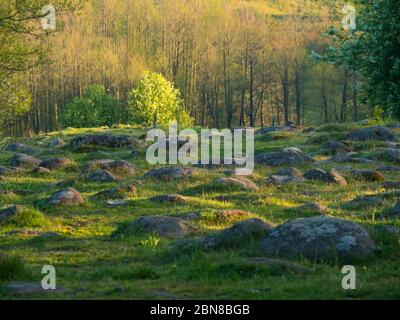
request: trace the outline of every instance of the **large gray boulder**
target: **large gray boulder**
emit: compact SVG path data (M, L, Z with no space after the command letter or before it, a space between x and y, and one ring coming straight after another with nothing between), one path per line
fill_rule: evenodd
M365 141L369 140L382 141L395 141L397 140L395 134L389 129L385 127L380 126L376 126L374 127L364 128L351 132L347 135L347 139L354 141Z
M353 222L325 216L319 216L311 218L294 220L274 228L262 241L262 249L267 256L277 256L282 258L297 259L306 258L312 260L335 260L338 258L342 260L351 262L359 259L363 259L373 255L376 248L375 244L367 231L357 224Z

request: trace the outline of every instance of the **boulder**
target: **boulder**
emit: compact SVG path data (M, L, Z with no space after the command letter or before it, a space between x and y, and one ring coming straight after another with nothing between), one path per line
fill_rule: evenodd
M136 230L140 232L155 234L162 237L179 238L191 235L197 231L197 228L191 224L186 220L180 218L167 216L149 216L145 217L142 217L138 219L131 223L128 229L132 231Z
M365 209L369 209L377 207L381 207L384 203L384 200L378 197L372 196L366 196L364 197L359 197L351 201L347 202L344 206L344 208L354 210Z
M108 200L117 199L125 199L137 193L137 189L136 186L132 185L125 185L127 186L122 186L107 190L102 191L98 193L93 196L94 199L104 199Z
M113 182L117 182L120 180L117 178L111 173L106 170L100 169L97 170L91 173L87 176L87 180L93 182L99 182L104 183Z
M83 166L83 171L88 172L100 169L105 170L119 177L128 178L134 176L136 172L135 168L127 161L123 160L101 159L97 160L92 160L88 162Z
M24 145L26 144L18 143L14 143L6 146L4 150L6 151L20 153L31 155L36 153L38 151L36 148L29 146Z
M272 152L260 154L255 157L255 163L262 165L269 166L280 166L301 165L314 161L309 156L305 155L301 152L298 152L298 149L296 150L290 148L280 152Z
M80 205L84 203L84 200L80 193L76 190L72 188L68 188L68 189L61 190L53 194L47 201L48 204L56 206L61 205L73 206Z
M392 217L396 217L396 218L400 217L400 200L398 200L395 206L391 212L390 211L390 216Z
M381 159L392 162L399 163L400 163L400 149L390 148L387 148L383 149L380 155L379 155Z
M379 171L371 170L354 170L350 172L353 177L353 178L363 180L369 182L381 182L385 180L385 176L381 173Z
M199 247L205 250L212 250L216 249L225 248L238 247L246 245L253 240L260 239L266 235L275 225L263 221L259 219L250 219L237 223L231 227L227 229L222 230L215 233L195 240L192 245Z
M331 141L327 141L323 146L323 148L328 154L335 155L340 154L347 153L352 151L351 147L350 147L343 143L338 141L334 141L330 140Z
M67 166L71 164L71 162L69 159L63 158L47 158L40 162L38 166L44 168L51 170L56 170Z
M325 171L321 169L313 169L309 171L307 171L304 175L304 177L309 180L315 180L322 181L330 183L335 183L343 186L347 186L347 182L346 180L337 170L333 169L328 172Z
M255 135L263 135L272 132L289 132L296 131L294 130L296 129L291 126L272 126L270 127L262 128L255 132Z
M268 184L275 185L295 184L304 182L306 180L302 177L293 176L277 175L272 175L268 177L266 181Z
M37 174L47 174L51 173L51 170L48 169L40 166L35 168L34 168L32 172L32 173Z
M184 196L177 194L168 194L166 195L161 195L150 198L149 201L153 202L166 203L186 203L187 201L187 200Z
M303 172L300 170L296 168L290 167L292 168L285 168L281 169L275 173L275 175L280 176L297 177L303 177Z
M387 189L400 189L400 182L396 181L397 182L385 182L381 183L381 187Z
M153 179L157 179L167 181L178 179L181 179L192 175L193 173L193 169L180 167L162 167L164 168L154 169L148 172L143 176L146 178Z
M218 179L215 181L216 185L221 186L223 186L235 188L242 190L251 191L257 191L260 189L259 188L255 183L248 179L241 177L232 177L228 178L222 178Z
M395 134L389 129L385 127L380 126L376 126L374 127L364 128L351 132L347 135L347 139L353 141L365 141L369 140L382 141L395 141L397 140Z
M327 182L330 182L329 176L327 172L321 169L313 169L306 172L305 171L304 178L306 178L308 180L315 180Z
M0 210L0 222L4 221L11 217L15 216L21 209L21 207L16 205L13 205L13 206Z
M216 219L221 222L228 222L233 221L247 217L252 216L252 213L246 211L233 209L229 209L225 210L217 211L215 214Z
M343 220L325 216L318 216L310 218L296 220L286 223L275 228L263 239L262 246L264 253L268 256L276 256L281 258L294 259L299 259L306 258L310 260L336 260L336 258L350 262L372 256L376 247L368 232L354 222Z
M14 167L34 167L38 165L42 161L40 160L28 155L20 153L18 153L14 155L10 161L10 165Z
M306 211L315 213L320 215L324 215L329 213L330 211L326 206L316 203L309 203L305 204L296 208L297 211Z
M102 134L97 135L90 135L80 136L76 137L70 141L69 146L71 148L75 151L83 150L87 150L94 146L96 147L117 148L138 148L139 144L138 140L130 136L124 135Z
M48 147L61 147L65 145L67 143L61 139L57 137L51 139L48 145Z

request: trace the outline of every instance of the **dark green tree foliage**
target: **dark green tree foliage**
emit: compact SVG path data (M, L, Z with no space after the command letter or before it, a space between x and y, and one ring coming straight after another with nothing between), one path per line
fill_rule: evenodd
M339 50L331 49L331 57L333 52L336 59L346 64L351 68L359 72L363 77L363 91L365 100L371 107L382 106L387 114L400 119L400 9L398 0L373 1L367 0L356 0L357 10L357 26L356 30L342 33L335 31L331 31L335 39L340 43Z
M110 126L120 121L119 103L117 99L106 93L105 88L100 85L93 85L87 88L82 98L77 97L70 103L66 106L62 112L62 123L63 127L87 128L107 125Z

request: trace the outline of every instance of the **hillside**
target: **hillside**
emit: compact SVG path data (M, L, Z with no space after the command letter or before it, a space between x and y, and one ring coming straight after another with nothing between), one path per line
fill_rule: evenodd
M397 299L400 295L399 212L394 209L400 190L400 172L397 142L367 140L356 141L347 134L362 126L348 124L324 126L308 132L277 130L256 135L256 153L260 160L253 175L240 182L232 182L230 167L200 167L176 170L168 175L156 171L145 159L146 148L143 139L144 130L128 128L71 129L22 140L8 138L3 140L0 156L0 207L21 206L8 216L0 212L0 242L5 255L0 257L0 294L3 299L23 298L94 299L344 299ZM296 251L304 241L298 241L289 252L281 251L272 259L265 253L272 238L265 239L270 229L299 218L319 217L316 221L342 228L341 223L328 217L347 220L350 234L358 240L351 243L351 256L330 252L331 242L315 234L320 250L328 250L316 260L299 256L311 253ZM79 144L78 136L86 137L90 134L112 134L100 139L110 142L117 135L127 135L119 144L131 141L129 137L136 137L135 144L117 148L105 148L94 145L99 141L92 137L88 145ZM41 269L44 264L54 265L57 271L57 291L44 293L34 285L41 280ZM341 268L346 263L354 264L357 271L357 291L343 291L341 285ZM55 193L73 187L81 196L69 194L60 207ZM289 163L280 162L285 155L278 152L287 147L298 147L302 152L294 150ZM278 163L265 162L268 156L259 157L266 152L272 152L272 158L278 154ZM336 167L336 180L325 180L325 174ZM346 144L325 144L332 139L347 140ZM370 253L370 241L374 241L377 249ZM12 257L18 257L26 267L22 267ZM17 291L12 283L22 283ZM32 158L22 157L20 153L29 154ZM393 129L399 139L400 129ZM365 260L363 254L373 254ZM317 173L311 169L324 169ZM108 200L121 200L107 204Z

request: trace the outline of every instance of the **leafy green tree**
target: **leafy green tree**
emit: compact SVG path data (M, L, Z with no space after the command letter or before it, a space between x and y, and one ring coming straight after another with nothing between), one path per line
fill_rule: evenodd
M177 120L180 126L190 126L193 122L191 117L183 107L183 103L180 97L179 90L174 88L172 84L160 74L151 72L146 72L137 87L130 91L128 102L128 115L129 121L136 125L149 126L168 126L171 121Z
M42 28L41 19L47 16L49 12L43 8L50 3L48 0L0 0L0 103L1 107L0 114L0 130L4 129L7 125L14 123L16 117L28 111L31 100L29 96L29 89L27 85L28 81L23 78L28 70L35 66L48 62L44 39L53 31ZM73 10L82 4L84 0L55 0L51 2L55 8L58 15L67 11Z
M357 23L356 30L340 32L334 30L330 32L340 45L338 49L331 48L331 56L336 56L336 59L341 61L360 73L363 77L363 93L365 101L372 108L378 105L383 107L387 115L391 115L400 119L400 30L399 26L400 20L399 0L374 1L366 0L354 0L357 7Z
M77 97L63 109L61 119L63 127L74 127L81 128L96 127L106 125L110 126L120 121L119 103L117 99L106 93L106 91L104 87L100 85L93 85L87 88L82 98Z

